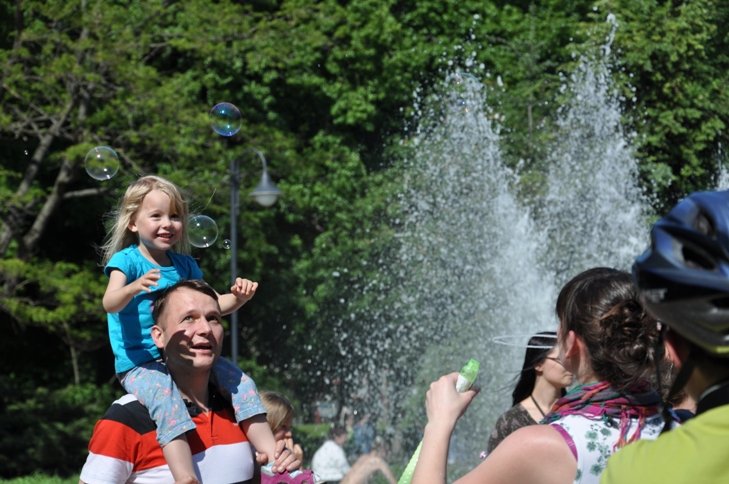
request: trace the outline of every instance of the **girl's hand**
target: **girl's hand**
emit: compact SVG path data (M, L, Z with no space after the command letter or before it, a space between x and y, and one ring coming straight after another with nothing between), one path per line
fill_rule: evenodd
M243 278L237 277L234 283L230 289L231 294L233 294L239 303L243 304L250 300L254 295L258 287L258 283Z
M159 269L152 269L146 273L138 279L134 281L130 284L134 290L134 294L144 291L148 293L151 292L153 287L157 286L157 282L161 277Z
M285 442L282 440L276 441L276 457L272 470L279 473L296 470L301 466L302 462L296 455L294 450L286 446Z
M451 429L454 427L456 422L465 411L468 406L477 393L474 389L461 393L456 392L456 382L459 374L455 372L444 376L431 384L430 388L426 394L426 409L429 424Z
M285 442L285 447L292 450L295 456L299 461L303 462L304 460L303 450L299 444L295 443L292 438L286 438L282 440Z

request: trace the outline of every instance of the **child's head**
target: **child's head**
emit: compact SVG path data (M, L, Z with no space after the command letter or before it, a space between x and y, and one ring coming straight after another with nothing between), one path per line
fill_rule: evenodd
M290 432L294 415L294 407L287 398L278 392L270 391L262 391L260 394L261 401L266 409L267 421L276 440L280 440L286 436L286 433Z
M341 446L347 441L349 435L347 430L344 426L339 424L335 424L329 431L329 435L330 439L334 441Z
M168 195L172 206L182 222L182 232L179 240L174 247L177 252L184 253L189 253L190 247L187 235L187 223L188 211L186 202L179 189L175 184L163 178L151 175L142 177L137 180L128 187L117 208L114 213L114 222L107 236L106 243L102 246L103 264L107 263L113 254L134 243L138 242L138 235L130 230L130 226L133 222L146 196L153 190L157 190Z

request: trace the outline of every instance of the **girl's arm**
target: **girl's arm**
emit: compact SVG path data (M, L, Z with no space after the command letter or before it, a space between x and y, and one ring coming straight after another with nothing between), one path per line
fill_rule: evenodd
M222 315L226 315L231 313L239 308L251 299L254 295L259 283L238 277L230 289L231 293L220 295L218 295L218 300L221 310Z
M153 269L148 272L138 279L128 284L126 276L121 270L113 269L109 277L109 280L102 302L104 309L107 313L115 313L121 311L132 299L137 294L142 291L151 292L151 287L156 286L160 276L159 269Z
M272 432L264 414L260 414L252 417L241 422L241 426L257 453L261 453L266 454L267 462L274 462L273 471L276 472L291 471L299 468L301 463L292 449L286 449L283 441L276 442Z

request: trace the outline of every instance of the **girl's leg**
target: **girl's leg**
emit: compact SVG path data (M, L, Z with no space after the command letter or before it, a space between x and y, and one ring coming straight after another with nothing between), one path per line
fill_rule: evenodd
M230 361L221 357L217 359L213 369L213 377L217 387L223 396L230 399L235 412L236 421L239 423L255 415L262 414L266 412L258 394L256 387L255 382Z
M125 390L134 395L148 410L150 415L157 425L157 439L163 451L165 458L176 483L194 483L198 482L193 464L191 452L185 433L195 428L186 406L165 365L158 362L151 362L133 369L120 376L120 380Z

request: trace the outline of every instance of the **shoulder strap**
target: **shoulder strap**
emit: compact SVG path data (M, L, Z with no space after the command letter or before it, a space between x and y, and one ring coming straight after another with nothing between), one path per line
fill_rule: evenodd
M556 430L564 438L565 442L571 451L576 460L578 458L576 446L574 441L567 431L560 425L556 423L553 423L549 425Z

